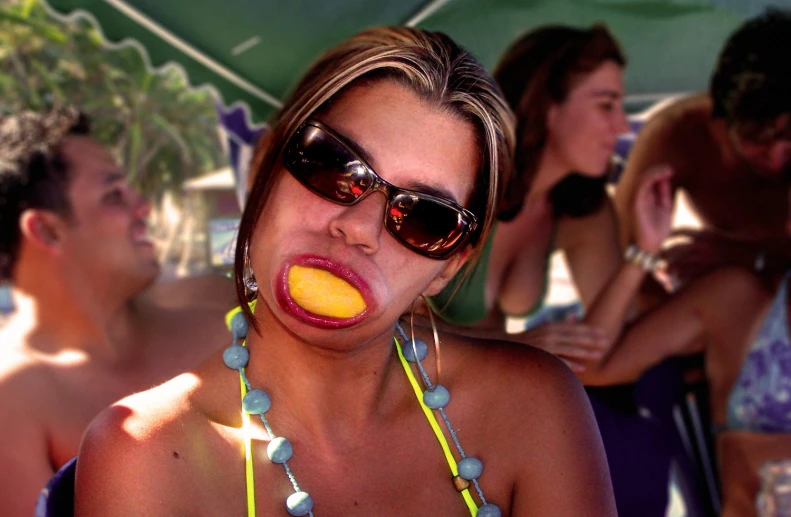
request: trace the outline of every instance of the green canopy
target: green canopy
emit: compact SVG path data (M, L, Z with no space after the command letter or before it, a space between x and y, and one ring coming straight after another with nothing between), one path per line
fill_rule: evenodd
M58 16L88 16L94 19L108 42L140 44L154 68L173 62L183 67L192 85L209 84L215 88L226 105L241 102L249 106L256 122L265 120L312 60L324 49L366 27L381 25L409 25L445 32L473 52L490 68L509 42L528 29L548 23L587 25L600 20L608 24L622 43L630 61L626 74L626 86L633 99L655 94L666 94L703 89L725 37L746 17L757 14L770 4L791 8L791 0L567 0L127 0L45 0Z

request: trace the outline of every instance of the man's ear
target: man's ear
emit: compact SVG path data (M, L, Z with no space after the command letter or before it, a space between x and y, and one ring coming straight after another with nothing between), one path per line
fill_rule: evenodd
M440 273L429 285L423 294L428 297L433 296L441 292L446 286L456 275L472 254L473 248L468 245L456 253L449 259Z
M54 252L59 252L62 248L64 232L66 225L62 218L58 215L50 211L38 209L26 209L19 218L20 231L24 239L34 246Z

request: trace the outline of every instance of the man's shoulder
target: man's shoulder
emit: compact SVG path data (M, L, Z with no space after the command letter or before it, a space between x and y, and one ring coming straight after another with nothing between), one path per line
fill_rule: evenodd
M40 357L39 353L27 347L24 341L16 337L16 341L3 333L0 333L0 386L0 412L3 416L4 421L8 422L18 417L32 421L31 414L46 411L47 404L53 399L59 388L51 365Z
M648 117L644 126L640 131L640 135L649 135L654 138L662 138L679 142L683 141L689 133L701 137L701 130L706 133L711 121L711 103L707 94L697 94L679 98L669 102L654 112Z
M234 282L228 277L217 274L210 274L176 279L156 283L141 295L141 299L151 305L165 309L187 309L200 308L230 310L236 303L236 294Z

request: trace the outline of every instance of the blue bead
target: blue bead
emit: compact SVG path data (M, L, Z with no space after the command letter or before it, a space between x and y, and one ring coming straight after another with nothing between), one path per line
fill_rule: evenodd
M223 361L227 367L234 369L239 369L245 367L249 360L249 352L246 347L239 345L232 345L223 352Z
M248 332L249 326L246 318L244 313L240 311L234 315L231 319L230 325L230 329L235 338L245 338Z
M242 401L242 406L245 411L251 414L262 414L269 410L271 406L271 400L267 393L259 389L252 389L244 397Z
M288 497L286 503L288 513L293 516L303 516L308 514L313 508L313 501L310 495L306 492L298 491Z
M410 362L415 362L415 348L417 351L417 357L419 361L424 360L427 355L428 348L426 343L422 340L416 338L414 347L411 339L406 341L402 348L402 352L405 358Z
M477 517L501 517L502 513L499 507L491 503L487 503L480 507L477 513Z
M423 397L423 401L427 407L434 409L444 408L449 403L450 395L447 389L441 385L435 385L433 390L425 390Z
M458 470L459 474L462 478L470 481L479 478L483 469L483 464L479 459L472 457L467 457L458 463Z
M293 456L293 447L289 441L282 437L276 437L267 445L267 455L272 462L280 464L287 462Z

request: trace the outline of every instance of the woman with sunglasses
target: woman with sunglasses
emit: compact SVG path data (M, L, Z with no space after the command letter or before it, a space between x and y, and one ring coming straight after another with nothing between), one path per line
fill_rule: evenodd
M606 463L589 405L577 380L559 361L536 349L443 336L440 347L435 335L398 319L424 296L436 294L486 240L512 151L511 116L494 82L476 61L444 35L405 28L367 30L323 54L304 77L274 121L266 147L259 147L253 163L257 173L239 230L236 271L242 309L229 317L229 346L191 373L120 402L101 415L86 434L77 465L76 515L473 515L483 516L615 515ZM255 304L248 305L244 290L253 287Z
M615 39L604 25L582 29L563 26L546 26L530 32L511 44L493 73L516 117L516 165L497 215L498 220L475 268L453 280L431 303L443 320L456 326L454 331L478 337L494 336L536 346L556 355L578 373L588 358L600 358L617 337L630 313L632 301L648 267L655 263L654 257L670 228L669 169L656 168L647 172L636 194L632 218L639 231L625 257L618 242L616 213L606 190L607 175L618 135L629 130L622 103L624 94L622 75L626 61ZM662 515L667 501L668 454L661 437L663 431L640 417L630 394L624 389L591 394L607 450L620 515ZM586 316L549 322L516 334L505 334L505 317L522 318L535 315L541 310L548 290L550 254L562 249ZM631 401L624 405L610 402Z

